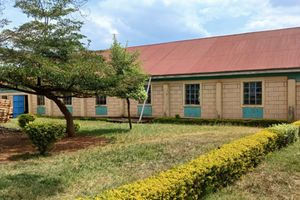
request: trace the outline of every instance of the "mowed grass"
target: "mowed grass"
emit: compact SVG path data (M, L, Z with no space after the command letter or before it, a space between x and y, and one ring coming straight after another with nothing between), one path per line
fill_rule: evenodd
M127 124L118 124L99 121L89 121L79 120L77 121L81 126L80 135L91 135L108 138L111 142L104 146L92 147L75 152L49 156L47 157L37 157L24 161L20 161L0 164L0 199L73 199L80 196L93 196L107 189L113 188L136 180L141 179L186 162L223 144L244 136L257 132L260 128L231 126L207 126L185 125L159 124L134 124L133 130L129 131ZM17 127L15 120L5 125L7 127ZM54 121L58 119L39 118L38 120Z
M300 143L299 141L294 144L286 148L268 155L265 161L256 168L250 173L242 177L242 179L238 181L233 185L225 188L217 192L210 195L205 199L210 200L250 200L254 199L275 200L293 200L300 199Z

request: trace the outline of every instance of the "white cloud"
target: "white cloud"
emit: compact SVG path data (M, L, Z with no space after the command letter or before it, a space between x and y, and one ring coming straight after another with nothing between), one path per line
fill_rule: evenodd
M273 0L191 0L187 1L177 0L109 0L97 1L95 0L90 2L89 6L91 10L86 29L93 29L89 31L97 35L101 45L107 47L111 42L112 34L117 33L122 42L129 41L129 45L133 45L191 38L242 32L261 30L294 26L300 26L300 5L289 4L288 6L282 3L278 6L278 0L275 7Z
M259 8L256 14L251 17L248 22L244 27L245 31L265 30L272 29L300 26L300 5L286 6L277 6L275 7L270 3L264 6L260 7Z

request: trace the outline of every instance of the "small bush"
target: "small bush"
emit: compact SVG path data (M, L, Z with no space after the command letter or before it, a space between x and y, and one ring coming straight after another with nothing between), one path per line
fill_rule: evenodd
M176 118L167 117L163 118L157 118L152 120L152 122L157 123L167 123L180 124L199 125L237 125L242 126L261 127L268 127L272 125L277 124L287 123L287 121L285 120L279 120L259 119L246 120L244 119L206 119L192 118L194 119L186 118Z
M126 199L174 199L200 199L206 194L229 184L254 167L263 159L265 155L290 143L294 142L297 138L298 127L284 124L272 127L261 131L257 133L234 141L208 153L186 164L166 171L152 177L119 187L119 188L106 191L97 197L98 200L103 199L117 200Z
M23 129L29 122L33 122L36 118L34 115L28 114L21 114L18 118L18 125Z
M62 138L65 135L66 131L66 125L59 123L50 122L46 123L42 123L32 122L34 123L30 123L24 128L25 132L28 136L32 142L34 146L36 146L41 155L45 155L48 152L53 148L55 142Z
M298 137L298 127L295 125L283 124L279 124L281 125L276 125L269 128L267 129L270 131L276 133L278 138L277 141L277 146L280 148L287 146L287 145L296 141Z
M74 123L75 132L78 132L80 129L80 124L76 123Z

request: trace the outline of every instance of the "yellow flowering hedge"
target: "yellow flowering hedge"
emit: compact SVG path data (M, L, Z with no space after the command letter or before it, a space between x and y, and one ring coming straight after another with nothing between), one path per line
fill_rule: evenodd
M300 119L299 121L296 121L292 124L299 126L300 126Z
M99 200L105 199L112 200L123 200L163 199L198 199L207 193L229 184L238 178L243 174L256 166L266 154L294 142L298 136L298 127L294 125L283 124L277 125L254 134L234 141L208 153L188 163L163 172L155 176L129 184L122 186L118 188L106 191L95 198Z

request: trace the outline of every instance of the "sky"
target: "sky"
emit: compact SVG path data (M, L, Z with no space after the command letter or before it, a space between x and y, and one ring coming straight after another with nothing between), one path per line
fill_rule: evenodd
M129 46L134 46L157 43L215 36L257 31L294 27L300 27L300 0L89 0L87 4L81 9L86 17L80 19L85 23L81 32L91 40L90 49L97 50L109 48L112 42L112 37L115 33L120 42ZM10 0L5 9L4 14L11 22L10 27L16 26L26 21L26 15L22 14L20 10L13 7Z

